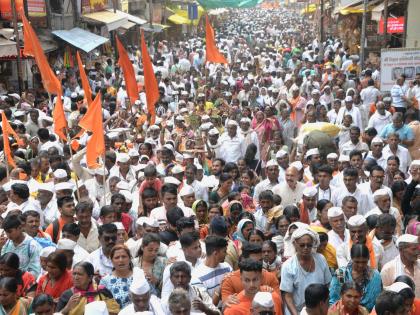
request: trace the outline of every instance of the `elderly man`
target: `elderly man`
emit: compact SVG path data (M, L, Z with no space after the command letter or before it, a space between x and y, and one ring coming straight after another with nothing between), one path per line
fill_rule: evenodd
M257 152L255 157L258 161L261 157L260 156L260 145L257 134L254 130L250 128L251 126L251 119L246 117L242 117L240 121L240 134L243 136L246 149L252 142L257 148Z
M397 223L397 227L396 231L397 235L400 235L402 231L403 225L402 219L399 211L397 208L391 207L391 198L390 191L386 189L382 188L377 190L373 193L373 201L377 205L364 215L366 219L369 216L374 214L379 215L386 213L391 214L395 219Z
M269 314L274 313L275 309L274 308L274 300L273 302L272 294L268 292L258 292L254 297L252 301L251 310L251 314L254 315L258 315L262 313L266 314L271 313Z
M133 281L129 289L129 293L130 299L132 303L128 305L120 311L118 315L130 315L134 314L138 312L144 312L149 314L158 315L164 315L165 313L159 298L151 294L149 285L142 271L141 273L133 277Z
M397 112L393 114L392 119L392 123L389 124L385 126L380 134L381 138L386 139L390 133L397 133L401 142L404 147L408 147L414 144L414 136L413 131L409 126L405 124L403 118L403 114L399 112Z
M246 146L244 139L242 135L238 134L237 130L238 128L238 124L235 120L230 120L227 124L227 132L223 133L219 140L221 145L220 150L220 157L224 159L226 163L231 162L236 163L238 159L242 158L245 154Z
M378 133L380 135L382 131L385 126L391 123L392 123L392 116L390 112L385 109L385 105L384 102L380 101L376 103L376 110L374 114L370 117L368 124L368 128L374 127Z
M361 141L360 138L360 128L357 126L351 126L349 132L350 136L350 140L344 143L340 148L340 154L345 155L349 155L351 151L356 150L360 151L367 152L369 151L369 147L366 143Z
M276 186L272 188L273 193L279 195L282 200L281 204L283 207L288 205L295 204L300 201L303 195L303 191L305 188L305 184L298 182L298 169L291 165L286 171L286 178L285 182L280 183L276 185Z
M342 124L345 115L351 115L352 117L353 124L361 129L363 128L362 120L360 111L353 103L353 98L350 96L346 96L345 100L345 106L340 108L340 109L337 115L336 123L341 124Z
M378 165L374 165L376 166L371 167L370 172L369 181L358 185L358 188L362 191L366 193L367 198L368 202L368 206L367 211L372 210L375 206L374 193L378 190L382 189L387 191L389 196L392 197L392 196L392 192L390 188L384 185L383 184L385 176L385 172L383 168ZM391 203L392 199L391 197Z
M371 150L366 157L375 160L379 166L381 166L385 170L387 166L387 162L383 153L383 149L384 145L383 141L379 136L378 138L377 136L372 139L370 149L371 147Z
M254 200L259 201L259 197L260 193L266 190L272 190L275 186L279 184L279 166L275 160L271 160L267 162L266 168L266 172L267 178L256 185L254 191Z
M131 167L130 162L130 156L126 153L119 153L117 156L117 165L114 165L111 169L109 173L110 173L110 177L116 176L120 178L122 181L127 181L125 182L129 183L134 180L136 180L136 175L134 169ZM99 176L104 176L104 174L103 174Z
M349 242L342 243L337 249L337 261L339 267L346 267L351 260L350 253L351 248L353 244L365 244L369 250L370 256L369 264L373 268L380 269L378 265L383 255L383 249L381 245L378 241L373 240L370 236L367 235L368 229L365 218L361 215L355 215L348 219L347 223L349 230L350 234L350 238Z
M328 211L328 219L332 229L328 233L328 239L329 243L333 245L337 249L341 244L346 243L350 240L350 234L345 224L345 219L343 210L339 207L331 207Z
M389 262L384 265L381 271L381 276L384 287L391 285L394 281L397 276L404 275L409 276L415 282L416 292L415 291L416 296L420 296L420 262L418 259L419 254L418 243L418 239L417 235L405 234L398 238L396 244L399 251L399 255Z
M184 261L176 261L170 268L170 280L173 287L175 289L181 288L187 292L191 303L191 309L194 313L210 315L216 315L221 314L217 307L213 304L212 297L210 297L206 290L200 286L190 285L191 277L191 267ZM170 292L164 296L162 296L162 300L163 304L167 304L168 300L170 297Z
M104 196L105 192L104 184L107 176L109 174L107 170L102 167L103 168L98 168L94 170L94 178L89 179L84 182L85 185L89 193L90 198L96 199L96 201L100 202L101 198Z

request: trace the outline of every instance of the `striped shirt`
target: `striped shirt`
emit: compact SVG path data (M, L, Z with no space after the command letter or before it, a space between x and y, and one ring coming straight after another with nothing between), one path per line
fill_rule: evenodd
M220 286L225 274L231 272L232 270L231 266L228 263L224 262L218 265L217 267L213 268L206 266L205 263L200 265L193 271L192 276L191 285L196 285L205 289L206 289L209 295L213 297L214 293L219 291Z

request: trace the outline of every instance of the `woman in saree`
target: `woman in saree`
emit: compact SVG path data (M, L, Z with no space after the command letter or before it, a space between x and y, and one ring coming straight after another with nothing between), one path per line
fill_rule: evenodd
M118 304L113 297L112 293L103 286L97 285L95 281L93 281L94 273L94 268L92 264L88 262L80 262L74 266L72 273L73 282L73 286L69 289L63 292L60 297L57 306L57 311L64 315L83 315L85 307L88 303L101 300L106 302L109 314L116 314L119 312L120 308Z
M194 202L192 206L192 209L196 216L199 226L200 239L205 239L205 238L208 234L208 228L209 222L208 213L209 211L207 203L203 200L199 199Z
M296 86L292 88L292 97L287 100L288 104L290 107L290 119L296 124L297 128L299 128L303 119L304 115L304 110L306 106L306 99L300 95L300 92L299 87Z
M328 315L365 315L369 314L365 307L360 305L361 298L363 293L362 294L361 288L352 282L345 282L341 288L340 296L341 298L328 309Z
M5 277L0 280L0 315L25 315L29 314L28 309L29 311L30 301L24 298L19 298L17 294L18 289L18 285L16 279L9 277Z
M269 150L269 142L272 136L273 128L273 124L271 120L267 119L265 113L260 110L256 112L251 124L252 129L257 133L259 144L259 150L262 160L266 159L267 153L268 148Z

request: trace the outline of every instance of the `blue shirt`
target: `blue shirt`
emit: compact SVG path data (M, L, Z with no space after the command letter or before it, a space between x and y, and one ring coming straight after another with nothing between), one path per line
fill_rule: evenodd
M381 293L382 289L382 281L379 272L375 269L369 269L368 276L369 278L363 286L363 294L360 303L363 306L370 312L375 305L376 300L377 296ZM353 282L352 273L352 266L350 265L343 268L339 268L334 275L330 284L330 293L329 304L332 305L337 302L340 298L340 293L342 284L346 282ZM341 281L337 278L341 277Z
M408 125L404 124L401 128L397 129L395 129L394 124L390 123L383 128L380 135L382 139L386 139L390 133L397 133L399 136L400 141L407 140L414 140L414 135L412 130Z

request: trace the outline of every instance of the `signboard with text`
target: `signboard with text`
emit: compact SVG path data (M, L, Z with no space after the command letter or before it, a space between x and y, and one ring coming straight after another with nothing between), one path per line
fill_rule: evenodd
M387 23L387 32L388 34L397 33L404 33L404 26L405 22L404 17L397 17L395 18L389 17ZM379 22L379 34L383 34L384 32L384 21L382 17Z
M420 73L420 48L396 48L392 49L381 49L381 86L380 90L384 92L386 91L390 91L392 87L395 83L397 78L404 74L409 82L414 79L416 73Z

